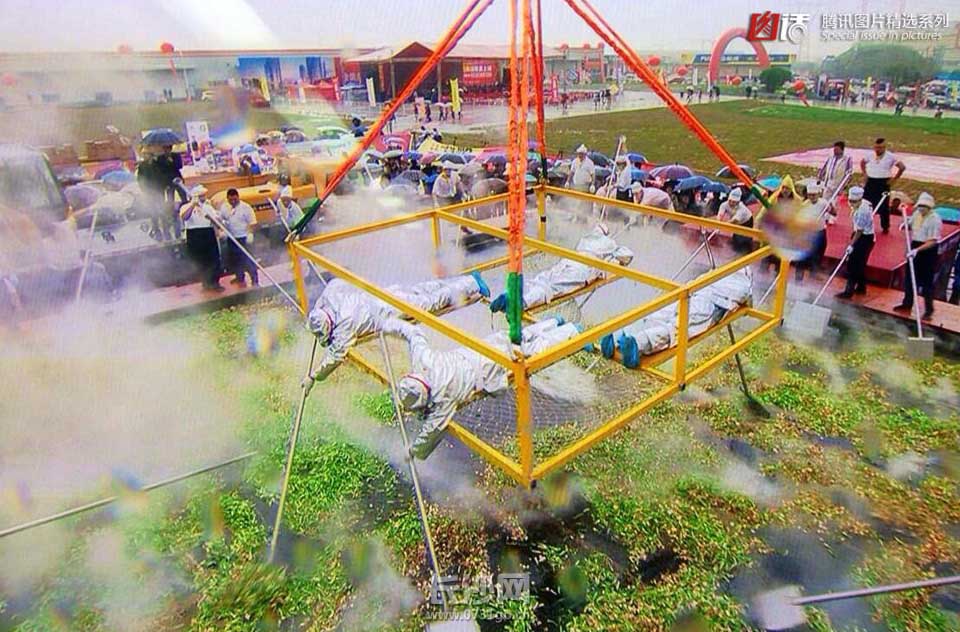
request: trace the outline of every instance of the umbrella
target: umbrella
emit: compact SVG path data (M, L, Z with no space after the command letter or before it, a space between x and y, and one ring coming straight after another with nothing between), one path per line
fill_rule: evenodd
M403 153L402 151L397 149L393 149L383 153L383 158L387 159L391 159L398 158L402 157Z
M605 155L599 152L591 152L587 155L593 162L596 166L601 167L606 167L612 164L612 160Z
M675 190L679 192L697 189L711 183L711 180L703 176L697 175L681 179L676 186Z
M532 174L527 173L525 177L525 183L528 184L534 184L538 181L537 177Z
M290 143L294 143L303 142L307 140L305 134L300 130L296 129L292 129L285 132L285 142Z
M758 185L759 184L764 187L769 189L773 189L777 188L780 184L782 180L779 176L770 176L765 178L758 181Z
M600 179L605 179L609 177L611 173L611 169L603 167L599 167L595 169L595 178Z
M466 165L463 168L460 172L460 176L473 176L485 170L483 164L478 162L471 162Z
M423 153L420 159L420 163L424 165L430 164L436 160L437 156L436 154L429 152L425 152L427 153Z
M148 131L144 136L141 142L142 145L158 145L162 146L179 144L183 141L180 136L170 128L156 128Z
M96 201L91 208L94 208L101 212L107 211L118 214L122 214L129 210L133 205L136 199L134 194L129 191L118 191L105 194Z
M84 183L65 187L64 192L67 201L74 210L79 210L87 207L93 204L101 196L101 192L98 188Z
M438 158L441 163L447 161L462 165L466 164L468 162L463 155L454 153L444 153Z
M384 193L391 196L410 197L416 196L419 193L417 187L408 182L404 181L405 182L397 182L390 185L384 189Z
M289 124L284 124L279 127L279 131L286 133L292 131L302 131L302 129L297 126Z
M650 173L651 176L665 181L670 180L679 180L690 177L695 175L691 169L685 165L675 164L670 165L664 165L654 168Z
M715 177L722 178L736 178L737 176L733 175L730 171L729 167L725 166L716 173ZM744 164L740 164L739 167L751 178L755 178L755 173L753 169L749 166Z
M725 184L718 182L712 181L701 189L705 192L711 192L717 194L725 194L729 192L729 187Z
M135 175L125 170L115 170L103 175L101 179L104 185L108 188L115 191L121 189L128 184L135 180Z
M648 172L642 169L632 168L631 175L631 182L642 182L646 181L649 176Z
M253 144L248 143L241 145L238 149L238 153L253 153L258 151L256 147Z
M502 154L495 154L488 157L485 162L493 164L501 167L506 165L506 157Z
M398 177L415 183L419 183L423 175L420 171L412 169L404 171L400 173Z
M630 162L634 164L641 163L645 163L646 159L644 155L639 153L633 152L627 154L627 157Z
M471 197L476 198L484 197L505 192L508 187L507 182L498 178L487 178L476 182L470 189Z
M403 157L409 160L421 160L421 154L416 151L411 150L404 152Z

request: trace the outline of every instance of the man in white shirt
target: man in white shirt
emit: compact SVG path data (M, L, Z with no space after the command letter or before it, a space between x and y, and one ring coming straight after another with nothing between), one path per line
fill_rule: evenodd
M885 138L877 138L874 145L874 155L869 159L865 158L861 160L861 170L866 177L864 185L864 198L874 206L880 216L881 229L884 234L889 233L889 209L884 195L890 191L891 184L900 178L905 170L905 165L893 153L886 151ZM897 171L891 177L891 171L895 167Z
M206 198L207 189L202 185L197 185L190 192L191 200L180 207L179 215L186 232L186 247L188 255L195 265L201 276L203 289L219 292L225 290L219 281L222 269L220 250L214 226L210 218L216 216L216 211Z
M863 187L855 186L849 189L848 196L849 205L853 210L852 221L853 229L850 242L847 247L845 253L847 257L847 280L844 292L836 294L837 298L846 299L852 298L853 294L866 294L866 269L868 260L874 245L875 233L873 217L874 213L873 206L867 201L863 199Z
M735 188L730 193L727 200L720 205L717 217L718 221L724 221L749 228L754 227L754 218L751 210L742 201L742 188ZM753 250L753 241L750 237L734 234L731 239L732 247L738 252L749 252Z
M443 206L459 202L463 197L463 186L460 177L455 171L455 165L449 161L445 161L442 166L441 174L437 177L433 184L432 193L436 206Z
M824 196L828 199L832 197L835 192L853 171L853 164L851 156L845 154L845 145L844 141L838 141L834 143L832 154L823 165L818 173L818 178L822 184L824 191Z
M797 281L802 281L805 269L812 275L820 265L827 246L827 225L836 215L836 209L822 197L822 190L819 184L809 184L806 191L809 203L801 207L800 211L811 223L816 225L818 229L813 237L810 249L803 258L795 262L795 273Z
M595 174L595 166L593 162L589 157L587 147L582 143L576 150L576 156L571 163L569 176L566 183L569 188L584 192L593 192L594 188Z
M291 185L285 185L280 190L278 197L277 210L281 217L282 223L289 227L294 225L303 217L303 210L295 200L293 195L293 191ZM323 217L319 217L316 221L321 222Z
M219 212L220 220L226 229L240 244L249 250L248 243L252 245L254 228L257 222L255 213L250 205L241 201L237 190L232 188L227 191L227 200L222 206ZM235 276L231 283L239 285L246 285L245 273L249 274L252 285L258 286L258 275L257 268L232 240L227 240L227 270L233 272Z
M923 192L918 198L909 222L911 242L911 248L906 257L914 259L914 273L916 277L917 293L922 294L925 303L924 320L931 320L934 310L934 293L939 241L942 234L942 219L933 209L935 205L934 199L929 193ZM899 311L909 311L913 308L914 296L914 289L908 265L905 266L904 295L902 303L893 309Z
M624 201L632 201L632 168L628 161L627 156L622 154L616 157L615 164L615 175L616 199Z

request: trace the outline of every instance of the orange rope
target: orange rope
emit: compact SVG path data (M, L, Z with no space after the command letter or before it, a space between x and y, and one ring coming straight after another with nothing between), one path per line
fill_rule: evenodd
M518 154L519 144L518 114L520 82L519 77L520 70L518 61L516 41L518 16L517 11L517 0L509 0L509 49L510 89L508 115L508 159L510 171L508 182L509 195L508 200L508 271L520 274L522 270L522 233L517 233L517 216L523 214L517 194L519 189L522 193L522 184L518 184L519 158Z
M584 9L578 7L575 0L565 0L568 5L602 38L608 43L637 75L659 96L687 127L691 129L698 137L740 180L749 185L753 185L753 180L739 165L735 160L678 98L660 81L652 70L592 6L588 0L580 0L596 19L591 18ZM599 21L608 32L603 30L596 22Z
M360 142L339 166L337 170L329 177L320 197L321 202L326 199L356 163L364 152L370 147L399 107L406 101L441 59L450 51L488 7L492 4L493 0L472 0L448 30L433 53L428 57L399 93L377 119Z

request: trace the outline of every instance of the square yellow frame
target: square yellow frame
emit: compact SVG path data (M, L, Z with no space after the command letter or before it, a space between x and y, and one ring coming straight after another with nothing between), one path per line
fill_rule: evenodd
M287 246L292 261L297 295L305 314L309 308L301 262L303 258L376 297L410 317L505 367L510 373L516 393L519 462L513 459L451 419L449 433L522 485L528 487L609 436L652 407L680 391L782 322L790 263L780 259L772 313L750 307L736 310L711 328L691 339L687 327L677 326L678 338L675 347L644 359L640 369L665 383L658 391L537 463L534 458L529 381L531 374L573 354L585 346L673 302L678 302L678 324L688 319L689 294L774 253L768 244L684 284L610 263L546 241L546 194L599 203L687 224L747 236L764 244L761 231L719 221L546 185L534 185L539 216L538 237L523 236L525 253L542 252L577 261L601 270L613 278L624 278L665 290L660 296L634 307L532 357L512 357L432 313L404 301L311 249L318 245L418 221L430 220L434 247L441 246L441 222L462 226L507 240L507 231L454 213L459 210L506 200L507 193L416 212L291 242ZM742 315L759 320L761 324L740 339L693 367L687 367L688 348ZM386 384L387 376L353 349L348 356L362 368ZM506 256L468 268L465 272L487 269L505 264ZM669 374L656 366L673 359L674 371Z

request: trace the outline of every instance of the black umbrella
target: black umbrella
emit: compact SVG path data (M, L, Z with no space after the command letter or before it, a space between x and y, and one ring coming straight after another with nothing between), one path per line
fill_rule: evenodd
M737 178L737 176L733 174L728 166L725 166L716 173L715 177L722 178ZM739 166L751 179L755 178L755 172L749 165L741 164Z
M453 163L462 165L468 162L463 155L454 153L445 153L441 155L436 159L441 163L449 161Z
M410 170L406 170L400 173L399 176L401 178L415 183L419 183L423 175L421 171L411 169Z
M703 176L697 175L681 179L677 184L675 190L679 192L698 189L710 184L712 181Z
M284 124L279 127L279 130L285 133L294 130L299 131L303 130L297 126L290 124Z
M506 156L502 154L495 154L488 157L485 161L485 163L490 163L500 167L506 166Z
M183 142L180 136L170 128L158 128L149 130L143 138L140 144L147 145L157 145L161 146L178 144Z
M605 155L599 152L591 152L587 155L593 162L595 166L602 167L609 167L612 163L611 159Z
M508 187L507 182L498 178L486 178L475 183L470 190L471 197L478 198L494 195L505 192Z

